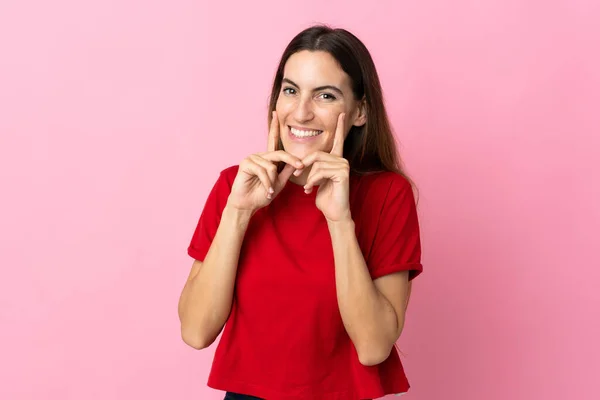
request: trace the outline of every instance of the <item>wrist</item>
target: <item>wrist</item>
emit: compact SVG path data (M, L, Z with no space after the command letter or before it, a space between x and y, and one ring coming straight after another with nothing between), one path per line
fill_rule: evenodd
M331 233L338 232L345 232L350 231L354 232L355 227L355 223L350 215L345 217L337 220L333 220L327 219L327 224L329 229Z
M235 207L228 203L225 207L222 214L222 220L227 220L231 222L237 226L244 229L248 226L249 222L253 215L255 211L251 210L241 209Z

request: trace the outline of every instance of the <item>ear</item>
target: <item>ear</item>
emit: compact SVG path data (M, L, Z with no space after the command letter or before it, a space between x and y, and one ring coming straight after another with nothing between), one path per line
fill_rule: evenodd
M359 102L358 106L357 113L354 119L353 124L353 125L358 127L362 126L366 123L367 119L367 117L366 102L364 98Z

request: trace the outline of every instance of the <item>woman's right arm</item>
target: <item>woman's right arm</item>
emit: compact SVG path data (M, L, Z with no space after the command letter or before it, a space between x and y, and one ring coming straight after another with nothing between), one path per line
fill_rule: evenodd
M178 308L182 338L186 344L198 350L210 346L219 334L228 318L231 308L240 250L247 227L252 213L246 210L241 210L227 205L223 212L220 223L213 241L203 262L195 260L181 295Z
M230 314L241 246L251 217L255 211L269 204L282 189L295 171L301 172L304 167L300 159L282 150L275 151L279 136L279 125L277 116L274 111L269 133L267 152L249 156L241 163L214 237L203 262L195 260L179 300L178 311L181 324L181 332L184 342L194 348L201 349L210 346L219 334ZM279 174L276 163L281 162L287 164Z

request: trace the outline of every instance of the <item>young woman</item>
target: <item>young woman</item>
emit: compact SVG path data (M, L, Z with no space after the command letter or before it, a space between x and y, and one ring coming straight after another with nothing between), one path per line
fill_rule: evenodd
M412 185L403 172L384 105L379 79L372 58L362 42L346 30L315 26L300 32L287 46L276 72L269 107L269 134L266 152L250 155L238 165L223 169L208 197L187 252L195 259L179 302L182 339L197 350L211 345L223 329L207 385L226 392L226 399L311 400L347 400L370 399L408 391L409 385L395 346L402 331L413 278L422 272L419 227Z

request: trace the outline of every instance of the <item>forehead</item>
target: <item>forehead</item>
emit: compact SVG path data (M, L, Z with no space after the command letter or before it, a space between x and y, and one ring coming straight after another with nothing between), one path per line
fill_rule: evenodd
M305 50L293 54L286 63L284 69L284 78L288 78L301 86L314 87L329 85L336 85L334 86L349 88L350 84L350 78L342 69L339 65L336 59L327 52L321 51L309 51Z

